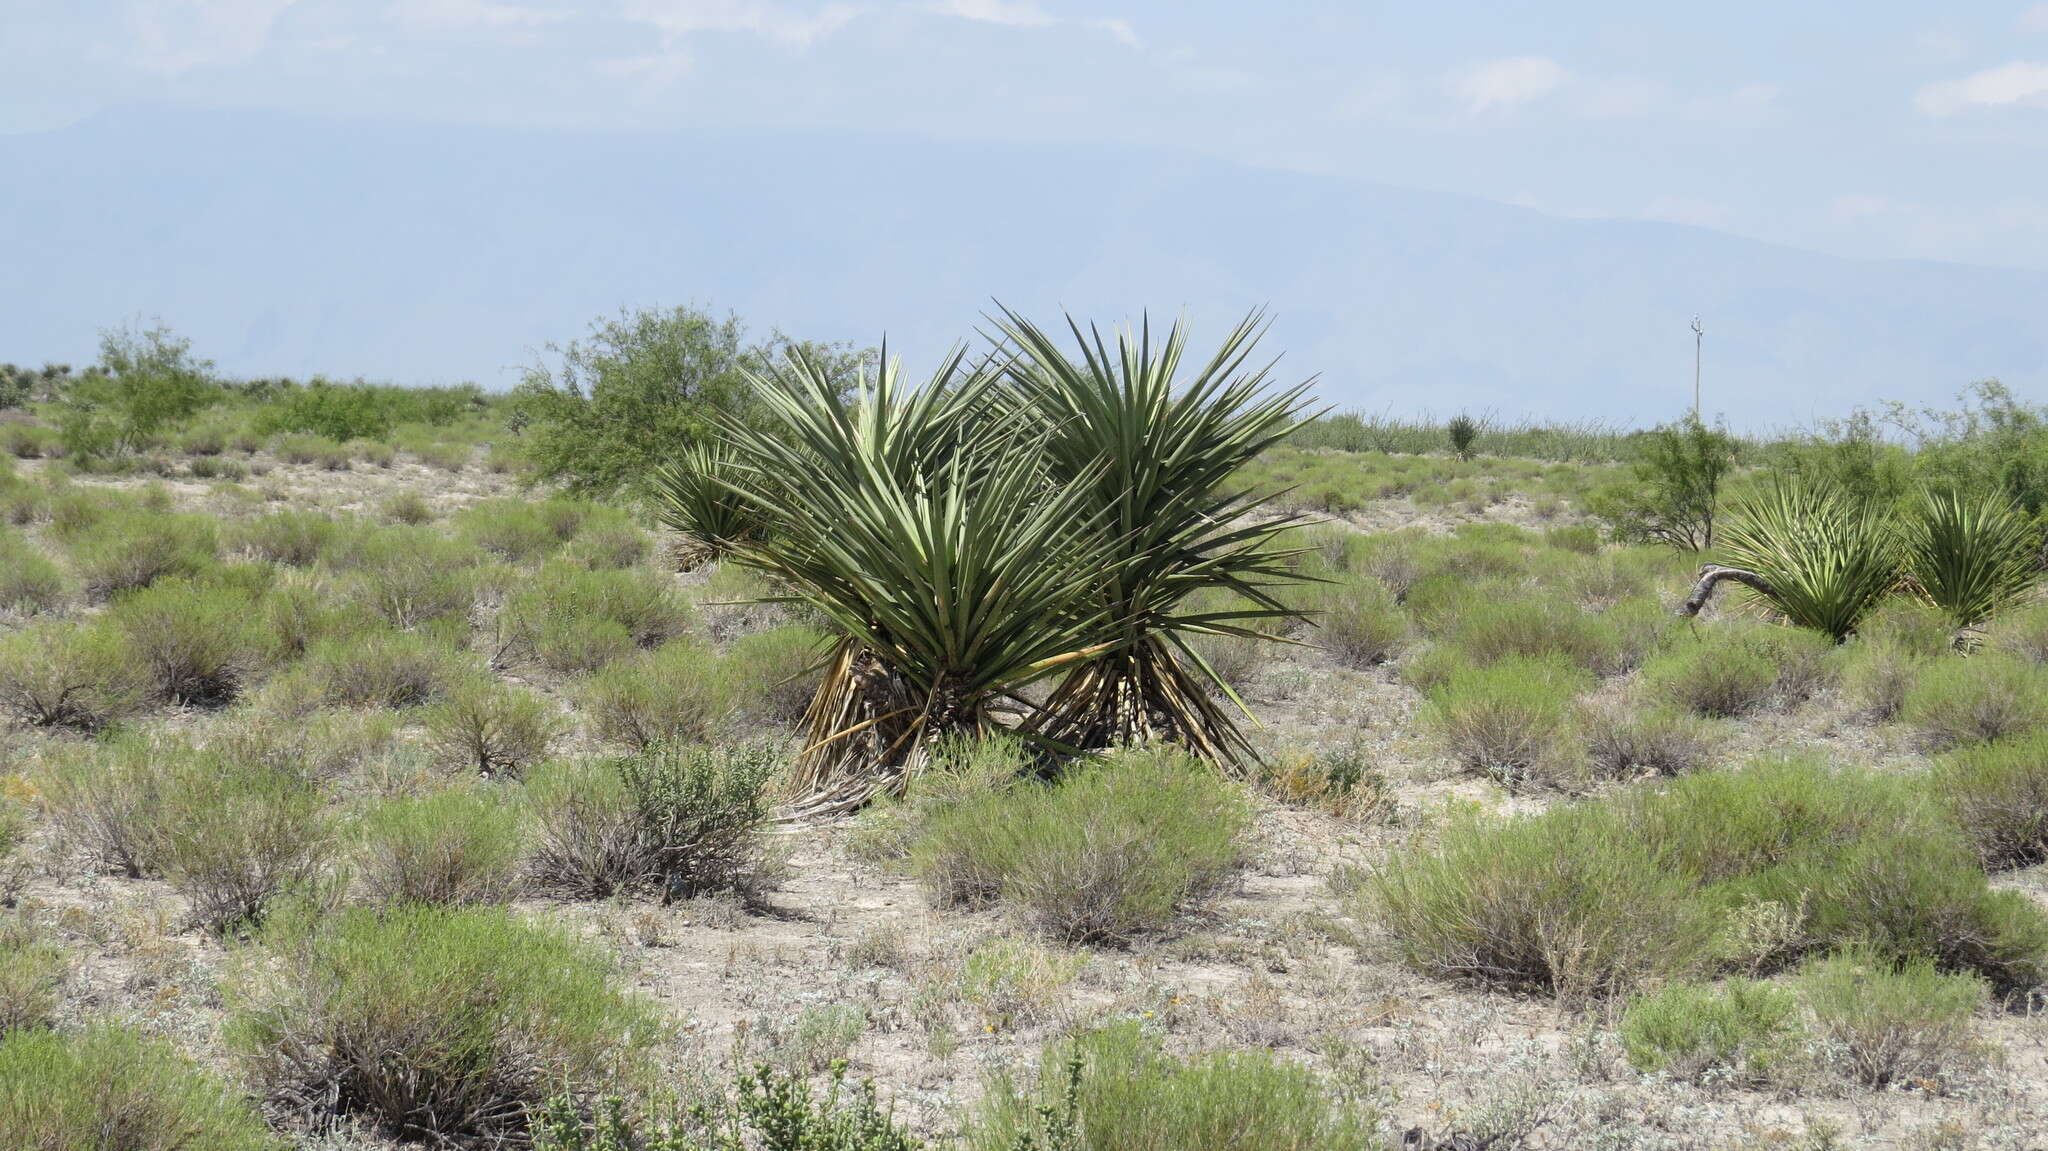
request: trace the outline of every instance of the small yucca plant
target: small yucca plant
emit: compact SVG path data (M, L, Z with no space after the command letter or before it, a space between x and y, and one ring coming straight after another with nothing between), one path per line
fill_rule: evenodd
M1898 585L1901 568L1894 521L1879 504L1853 497L1833 486L1809 484L1793 477L1736 502L1722 537L1728 562L1762 577L1768 588L1763 597L1795 625L1819 631L1840 642Z
M2035 582L2034 559L2040 536L2025 514L2000 492L1968 497L1957 492L1926 492L1919 515L1904 526L1907 571L1917 588L1960 628L1979 623L2022 596Z
M722 558L737 544L760 538L764 530L764 512L722 479L732 469L730 450L721 445L699 444L687 449L677 461L656 467L650 477L656 515L662 525L683 534L698 550L703 558Z
M1447 435L1454 454L1459 460L1468 460L1473 458L1476 441L1482 429L1479 421L1467 414L1461 413L1447 423Z

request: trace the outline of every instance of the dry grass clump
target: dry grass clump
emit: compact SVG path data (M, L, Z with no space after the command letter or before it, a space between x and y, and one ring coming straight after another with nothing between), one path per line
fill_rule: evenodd
M75 1034L40 1030L15 1031L0 1039L0 1146L38 1151L281 1151L283 1144L229 1085L162 1041L146 1039L122 1026L98 1025Z
M1966 658L1945 659L1927 668L1904 698L1900 719L1918 730L1926 743L1937 749L2001 739L2048 728L2048 667L2002 651L1988 651Z
M62 1003L61 994L69 966L65 951L48 941L25 916L12 915L0 921L0 1038L15 1031L54 1025Z
M345 910L323 918L282 916L259 936L264 949L230 986L229 1042L246 1061L273 1108L316 1129L333 1120L354 1119L394 1138L444 1145L484 1145L523 1141L530 1115L559 1090L586 1099L618 1088L663 1032L650 1007L615 988L612 961L567 932L526 924L502 909L414 906Z
M323 559L342 528L331 516L316 511L282 510L253 517L232 525L227 534L226 549L245 554L263 562L292 567L309 567Z
M492 789L448 789L419 797L400 797L384 801L365 811L352 832L355 881L362 898L379 905L422 904L454 906L503 903L519 893L525 846L522 808Z
M1174 750L1150 749L1115 752L1099 763L1077 764L1055 785L1027 784L959 803L931 815L913 849L913 866L939 904L975 906L999 901L1013 907L1047 935L1076 942L1120 942L1167 925L1179 909L1213 891L1235 870L1244 855L1249 812L1242 795L1208 768Z
M723 747L655 744L632 756L548 764L527 782L534 814L531 872L538 886L574 898L600 899L623 893L653 893L668 901L732 889L748 895L771 871L762 836L770 812L769 785L782 764L773 748L757 744Z

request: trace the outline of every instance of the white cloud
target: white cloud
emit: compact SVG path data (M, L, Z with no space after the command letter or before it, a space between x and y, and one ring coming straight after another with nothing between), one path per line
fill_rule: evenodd
M2016 26L2026 32L2048 32L2048 3L2038 3L2024 10L2016 19Z
M276 19L295 0L139 0L127 7L126 24L133 41L135 61L145 70L167 76L180 74L199 67L240 62L257 54L267 42Z
M1452 92L1463 103L1468 114L1479 115L1496 110L1512 110L1554 93L1570 80L1570 74L1557 62L1546 57L1524 56L1481 62L1456 71L1448 79Z
M1916 94L1915 104L1923 113L1933 116L1947 116L1972 108L2048 103L2048 64L2015 62L1975 73L1959 79L1925 86Z
M401 23L418 28L441 30L475 28L517 28L541 26L567 20L569 13L492 0L401 0L390 7L391 15Z
M1016 27L1047 27L1057 22L1054 16L1032 0L943 0L932 6L932 10L939 13L973 21Z
M1127 47L1136 48L1140 46L1140 40L1131 21L1119 18L1100 18L1087 21L1089 26L1103 32Z
M670 40L705 31L732 31L752 33L793 45L806 45L839 30L862 13L860 8L845 3L830 3L805 14L762 0L627 0L623 13L626 19L655 26Z

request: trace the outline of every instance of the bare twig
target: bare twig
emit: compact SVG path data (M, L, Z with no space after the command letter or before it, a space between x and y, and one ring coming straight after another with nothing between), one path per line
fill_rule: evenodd
M1772 587L1765 578L1753 571L1708 563L1699 569L1696 584L1689 596L1675 611L1676 616L1691 618L1698 615L1722 582L1732 580L1742 584L1766 596L1774 595Z

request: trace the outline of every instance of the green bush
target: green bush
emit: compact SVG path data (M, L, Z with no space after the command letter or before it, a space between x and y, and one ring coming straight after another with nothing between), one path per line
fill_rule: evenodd
M160 773L147 808L137 813L145 861L188 900L195 924L221 933L259 922L278 899L309 891L322 874L332 841L319 792L297 774L207 751L168 747L156 760Z
M1391 591L1374 579L1349 579L1318 589L1317 641L1347 666L1362 668L1381 664L1398 655L1408 639L1411 625Z
M119 598L106 615L124 637L128 653L140 666L156 696L173 704L211 706L230 702L265 662L267 638L252 599L231 589L199 585L180 579L162 581Z
M763 724L794 726L803 718L815 694L826 639L814 629L798 625L787 625L738 637L719 663L719 673L729 688L729 706L739 718Z
M517 776L542 756L562 725L559 715L546 700L529 691L481 677L466 680L449 691L445 699L428 707L422 718L431 748L439 760L483 774Z
M598 517L585 524L564 554L571 561L592 570L618 570L636 567L646 560L650 552L649 534L625 518Z
M1724 429L1708 426L1695 415L1632 437L1635 451L1628 477L1600 487L1589 502L1593 513L1605 521L1617 538L1627 541L1655 541L1696 551L1713 546L1721 488L1735 461L1736 442Z
M1905 697L1901 711L1902 720L1919 731L1928 744L1940 748L2012 737L2048 727L2048 668L2005 653L1992 651L1964 659L1946 659L1928 667Z
M1487 665L1458 670L1430 693L1424 721L1451 754L1464 766L1507 781L1520 781L1554 767L1560 754L1562 740L1569 727L1573 701L1592 686L1591 677L1563 658L1512 655Z
M434 518L434 512L422 494L413 489L406 489L392 495L382 505L382 515L400 525L415 526L426 523Z
M968 1122L964 1145L976 1151L1013 1151L1022 1147L1066 1151L1181 1151L1193 1148L1232 1148L1244 1151L1360 1151L1381 1147L1377 1114L1348 1102L1310 1070L1265 1052L1216 1052L1183 1060L1165 1052L1158 1037L1129 1022L1076 1035L1046 1049L1034 1085L1019 1084L1007 1075L994 1076Z
M1625 779L1642 774L1676 776L1700 769L1712 759L1721 737L1705 720L1659 707L1642 708L1582 701L1573 718L1573 728L1584 747L1588 769L1597 779Z
M355 1119L393 1138L439 1143L476 1144L523 1138L531 1114L564 1088L581 1098L613 1088L635 1072L663 1030L652 1008L614 988L611 961L568 932L524 923L502 909L470 909L411 905L380 909L347 909L325 918L281 916L260 935L269 961L249 963L228 989L232 1014L227 1035L267 1093L313 1119Z
M2048 601L2013 609L1995 618L1987 628L1989 641L1995 648L2019 655L2037 664L2048 664Z
M295 677L285 693L296 707L309 709L324 706L407 708L426 705L441 699L472 670L461 654L415 633L368 632L357 637L323 640L310 647Z
M576 697L593 733L602 739L643 747L654 743L701 740L712 737L730 710L733 692L760 681L750 674L737 684L740 674L757 670L745 664L737 668L693 640L681 639L600 668L577 688Z
M2004 741L1960 749L1935 760L1931 782L1931 793L1946 804L1973 843L1982 864L1990 871L2029 866L2048 860L2048 731Z
M252 614L268 648L278 657L291 660L302 656L322 640L359 637L370 631L381 629L383 622L368 607L340 599L330 581L316 575L296 572L285 574L264 591Z
M1374 878L1371 889L1407 961L1422 971L1499 986L1541 989L1572 1000L1628 991L1659 975L1686 970L1696 963L1713 925L1692 895L1692 883L1666 866L1652 843L1633 833L1616 813L1600 805L1576 805L1506 822L1463 817L1449 825L1435 849L1396 854Z
M387 799L365 812L353 831L356 884L365 898L377 904L470 905L504 903L519 891L525 846L522 809L492 791L450 788L421 797Z
M589 672L601 668L638 647L653 647L683 632L688 623L687 609L662 577L645 570L594 571L567 564L550 564L508 598L503 618L506 635L524 644L545 667L563 673Z
M43 938L25 917L15 916L0 921L0 1038L17 1031L54 1025L61 1002L61 990L69 967L63 951Z
M38 624L0 637L0 704L19 721L36 726L59 726L93 731L128 715L140 706L146 686L119 632L93 622L52 622Z
M1712 1074L1732 1074L1751 1081L1765 1081L1791 1053L1801 1034L1797 997L1786 990L1739 977L1716 987L1678 981L1630 1001L1617 1031L1629 1061L1640 1071L1663 1074L1697 1083Z
M221 1080L163 1042L145 1039L126 1028L100 1025L74 1035L45 1031L17 1031L0 1038L0 1146L41 1151L282 1151L283 1143L268 1130L250 1105Z
M111 511L70 543L70 559L87 592L96 599L105 599L117 592L144 587L165 577L193 577L202 574L216 561L217 543L213 520L207 516L139 511Z
M387 527L338 543L329 562L355 571L354 597L372 608L394 627L407 630L444 618L459 617L473 608L476 596L472 570L479 554L424 527Z
M1116 751L1105 762L1075 767L1057 785L1023 787L966 801L932 815L913 851L914 868L941 905L974 905L1000 900L1016 907L1046 934L1079 942L1128 940L1139 933L1163 928L1180 907L1213 891L1241 862L1250 812L1241 794L1206 768L1170 749Z
M1574 605L1529 598L1524 591L1517 598L1506 600L1475 598L1462 604L1446 629L1446 641L1462 650L1472 661L1483 664L1517 656L1532 659L1560 658L1589 671L1604 673L1618 670L1622 663L1620 638L1606 617L1588 614Z
M459 537L507 562L521 563L550 556L575 537L589 506L566 500L553 500L541 503L509 498L488 500L473 504L452 518Z
M1943 974L1927 959L1899 961L1887 954L1863 948L1851 948L1805 966L1798 982L1826 1051L1848 1075L1867 1086L1881 1088L1908 1078L1938 1079L1969 1055L1968 1022L1986 998L1983 982L1970 974Z
M75 378L64 387L56 418L67 455L74 457L120 456L147 447L168 427L187 418L224 394L212 376L213 362L192 356L189 342L160 324L146 329L126 327L101 332L98 370Z
M1719 635L1695 645L1682 646L1652 660L1643 670L1644 685L1650 696L1695 714L1716 717L1737 717L1764 706L1772 697L1779 678L1779 667L1763 652L1735 637Z
M317 512L288 510L269 513L236 523L228 532L228 546L230 550L243 552L265 562L307 568L322 559L342 528L330 516Z
M68 597L68 581L55 563L17 533L10 532L0 538L0 610L29 614L53 611L62 606Z
M750 891L764 873L763 832L770 812L770 784L780 764L775 752L764 744L728 748L656 744L633 756L549 764L527 784L535 815L531 869L538 885L575 898L607 898L617 893L655 892L666 901L722 890Z

